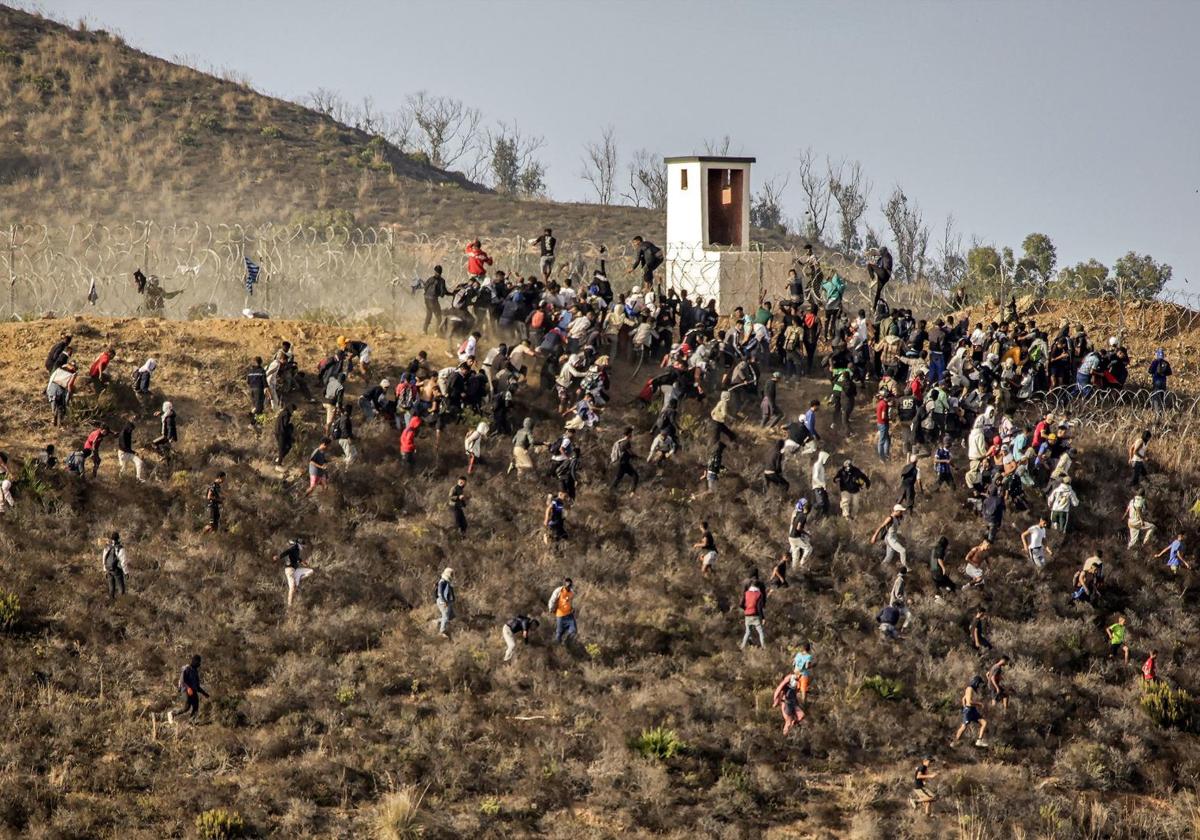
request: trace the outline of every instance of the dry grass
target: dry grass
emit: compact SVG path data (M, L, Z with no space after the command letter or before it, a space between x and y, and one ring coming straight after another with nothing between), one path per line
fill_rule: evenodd
M687 502L704 444L689 436L683 457L631 497L612 498L601 486L613 430L628 419L645 429L651 415L614 406L596 442L585 442L585 484L569 518L572 543L558 554L541 545L534 482L517 493L502 473L504 446L494 442L473 487L472 540L464 545L448 532L443 499L451 476L462 470L461 428L421 442L417 476L400 474L391 433L362 430L363 464L336 473L331 492L305 501L299 459L282 475L269 464L270 438L249 428L241 382L242 365L286 337L298 342L306 370L343 330L365 337L390 375L423 344L398 333L291 322L194 322L79 319L0 327L11 374L2 386L4 448L17 462L50 439L66 451L86 434L81 421L55 434L46 424L39 356L64 327L74 330L84 358L108 340L118 343L117 383L152 352L161 363L154 396L175 400L181 419L180 462L169 468L152 456L150 484L118 478L109 455L97 483L80 487L58 477L43 500L19 483L17 508L4 516L0 551L14 559L3 586L19 594L24 617L0 642L5 703L0 704L0 827L15 834L70 836L167 836L186 833L198 814L219 807L238 812L259 835L368 836L384 821L405 836L640 835L1001 837L1014 825L1031 837L1171 837L1194 819L1195 801L1182 793L1200 780L1200 753L1192 735L1158 728L1139 710L1134 671L1108 660L1101 628L1117 610L1128 615L1135 660L1157 645L1164 675L1194 692L1200 624L1187 607L1191 578L1171 582L1146 557L1125 557L1109 512L1124 502L1119 459L1085 439L1077 484L1088 506L1044 579L1031 577L1007 525L987 589L934 601L921 560L942 527L957 559L979 535L978 522L926 499L906 536L914 555L913 630L900 645L881 642L872 621L889 583L865 534L891 501L896 466L870 468L878 484L859 523L817 522L812 570L770 601L767 652L739 652L734 602L747 564L766 565L782 545L785 501L764 501L741 477L757 470L763 438L746 426L718 497ZM1014 655L1012 708L993 712L992 750L948 749L961 684L988 664L967 646L966 620L979 601L990 604L996 648ZM548 591L564 572L578 581L582 648L564 651L548 644L546 626L510 666L502 663L498 624L520 609L541 616ZM768 694L802 640L813 641L820 666L806 722L785 743ZM203 652L212 699L198 728L164 725L178 666L191 651ZM311 538L316 574L289 615L270 551L297 531ZM1106 548L1113 587L1100 609L1067 602L1070 571L1094 545ZM115 528L131 546L130 594L110 607L95 558L99 539ZM923 752L938 755L943 803L929 822L904 808L912 765ZM433 635L429 587L445 564L458 569L460 619L449 643ZM226 533L204 537L201 490L217 468L230 472ZM715 578L698 579L688 547L701 517L714 521L723 551ZM666 759L641 757L629 743L655 726L672 730L687 748ZM1181 479L1157 474L1150 486L1151 515L1166 527ZM142 448L154 421L121 385L97 407L113 419L127 408L140 414ZM904 683L901 699L885 701L860 686L874 673ZM318 433L319 408L303 404L298 451L305 456ZM527 391L522 399L548 435L552 399ZM796 407L823 387L812 380L785 397ZM793 481L808 470L803 461L788 468ZM865 445L849 449L867 465Z

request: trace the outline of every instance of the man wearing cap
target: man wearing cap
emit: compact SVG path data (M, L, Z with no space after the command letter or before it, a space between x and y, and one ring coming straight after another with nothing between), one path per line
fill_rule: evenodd
M896 555L899 559L900 568L907 568L907 559L906 549L900 541L899 527L906 510L903 505L898 504L893 507L892 511L874 532L870 540L871 544L875 544L882 538L886 548L883 564L886 565Z

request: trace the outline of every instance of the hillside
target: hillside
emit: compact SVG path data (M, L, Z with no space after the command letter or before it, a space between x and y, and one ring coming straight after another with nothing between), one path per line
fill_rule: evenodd
M873 624L892 576L866 538L890 504L898 466L873 462L867 434L833 448L833 464L852 454L876 479L859 520L814 520L812 566L770 597L766 650L738 651L740 582L752 564L766 571L783 546L790 501L754 488L766 436L742 422L717 495L692 499L708 433L688 405L680 458L657 475L642 463L643 486L631 497L605 490L609 446L625 421L647 429L654 415L627 407L633 382L619 367L614 404L585 448L579 501L567 514L570 543L557 553L541 544L541 499L554 482L505 476L506 442L488 442L484 465L469 482L468 537L453 534L444 499L464 463L461 425L420 442L416 475L403 472L393 432L360 428L361 463L335 469L332 489L305 500L302 463L316 440L320 408L301 401L297 451L284 472L273 469L271 436L250 426L242 381L247 360L290 338L308 371L339 334L333 327L285 321L170 321L78 319L0 325L4 447L14 467L49 441L63 453L82 442L89 418L139 417L138 446L150 463L148 483L118 477L110 446L96 482L21 473L16 508L0 517L6 590L20 597L21 618L1 636L0 835L58 838L195 836L194 818L215 807L238 811L255 837L372 837L381 815L432 837L930 837L1179 838L1195 830L1200 750L1193 735L1157 726L1140 708L1135 666L1155 646L1164 678L1196 692L1198 624L1192 571L1172 580L1147 554L1126 555L1120 525L1122 455L1100 440L1078 440L1076 537L1052 540L1053 562L1036 577L1018 551L1019 514L1004 528L986 587L935 598L924 561L937 534L949 536L954 566L979 536L979 524L945 496L921 497L904 537L910 549L913 625L900 643L882 641ZM963 682L989 665L968 645L967 621L979 603L991 608L994 651L1012 654L1010 709L989 709L991 748L950 747ZM49 427L40 357L63 330L71 330L84 361L109 342L118 346L112 384L97 398L85 387L66 428ZM813 641L818 665L806 721L785 741L770 693L803 640ZM201 652L210 700L195 727L165 723L180 665ZM556 649L544 603L564 573L577 581L580 645ZM294 535L308 538L315 573L288 612L276 552ZM1147 497L1161 536L1174 531L1192 475L1154 474ZM1095 548L1105 549L1110 586L1099 607L1069 602L1070 573ZM377 374L395 376L423 341L363 326L350 334L370 341ZM129 546L129 594L110 605L99 560L100 540L116 528ZM912 767L926 753L936 756L942 800L928 820L907 809ZM446 565L456 568L458 615L449 642L434 634L433 583ZM178 406L180 447L171 465L147 451L162 398ZM530 645L505 665L499 625L520 610L544 620ZM205 535L203 489L217 470L228 471L226 531ZM721 553L712 579L699 577L690 548L702 517L713 523ZM1132 664L1108 660L1102 629L1118 610L1130 618ZM551 396L523 389L514 415L537 417L541 439L557 428ZM659 725L673 731L684 748L660 760L633 748L640 733ZM148 355L160 361L151 397L142 405L124 383ZM828 388L815 377L780 389L789 414ZM787 464L794 489L805 486L807 456ZM899 684L892 700L876 693L876 675Z
M265 96L251 89L135 50L110 33L71 28L0 4L0 223L112 222L151 218L161 222L282 222L320 210L351 210L361 223L387 222L432 235L529 235L551 220L566 236L616 239L662 221L658 214L633 208L520 202L485 191L457 174L440 171L409 157L387 143L295 104Z

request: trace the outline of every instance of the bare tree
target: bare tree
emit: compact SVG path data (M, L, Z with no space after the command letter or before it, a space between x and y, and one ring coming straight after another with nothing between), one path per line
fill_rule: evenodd
M583 166L580 177L591 186L596 195L597 202L602 205L609 205L613 202L619 158L614 127L610 125L604 128L599 142L591 142L585 145L585 154L582 162Z
M646 207L660 210L666 207L667 187L666 166L661 156L640 148L633 156L633 160L628 164L629 190L622 193L622 199L637 207Z
M481 116L478 110L467 106L460 100L439 96L432 96L423 90L406 98L405 108L410 112L415 131L414 141L417 150L425 154L430 164L440 169L448 169L456 165L467 166L467 176L477 175L483 159L479 126Z
M962 247L962 237L955 229L955 220L952 214L947 216L941 241L938 246L937 261L934 278L938 285L945 289L951 289L957 286L966 275L967 264Z
M829 191L838 208L839 222L839 248L845 253L857 253L864 245L859 233L859 227L867 210L869 195L873 185L864 176L860 162L856 161L850 164L840 163L835 171L830 166L829 179Z
M915 202L910 202L898 185L881 209L891 230L896 249L897 277L910 282L923 275L930 232L928 226L924 224L920 209Z
M399 150L405 153L411 149L415 124L412 112L406 108L402 108L395 111L385 113L380 116L378 133Z
M304 96L304 102L312 109L338 122L345 122L348 109L348 103L338 92L324 88L318 88Z
M759 228L773 230L784 234L788 233L788 226L784 214L782 197L788 183L788 177L781 179L773 178L763 183L759 190L751 200L750 219L752 225Z
M705 154L713 156L727 156L734 154L732 141L730 135L727 134L722 137L715 139L706 139L704 142Z
M802 234L818 241L822 240L828 219L831 203L830 180L826 173L819 168L816 155L810 147L799 153L797 166L801 188L806 198L806 208Z
M485 141L491 186L498 191L525 197L539 196L545 193L545 166L537 156L537 152L545 145L544 137L524 135L516 123L508 124L500 121L495 129L486 132Z

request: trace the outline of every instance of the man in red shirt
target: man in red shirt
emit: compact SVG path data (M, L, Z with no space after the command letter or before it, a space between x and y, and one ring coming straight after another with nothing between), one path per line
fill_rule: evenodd
M466 247L465 252L467 256L467 272L470 277L482 280L487 274L486 266L494 264L492 258L482 249L480 240L475 239Z
M106 425L103 424L98 426L89 434L84 443L83 450L85 461L90 458L93 466L92 478L96 477L101 460L100 455L100 448L103 438L111 434L111 429Z
M890 429L890 404L886 393L882 391L877 396L877 400L875 408L875 416L877 431L876 451L881 461L885 462L889 459L891 446Z
M94 380L98 382L102 379L108 366L115 356L115 348L109 346L96 358L89 369L89 376Z
M1142 667L1142 675L1144 683L1148 684L1153 683L1157 680L1156 666L1157 656L1157 650L1152 650Z

